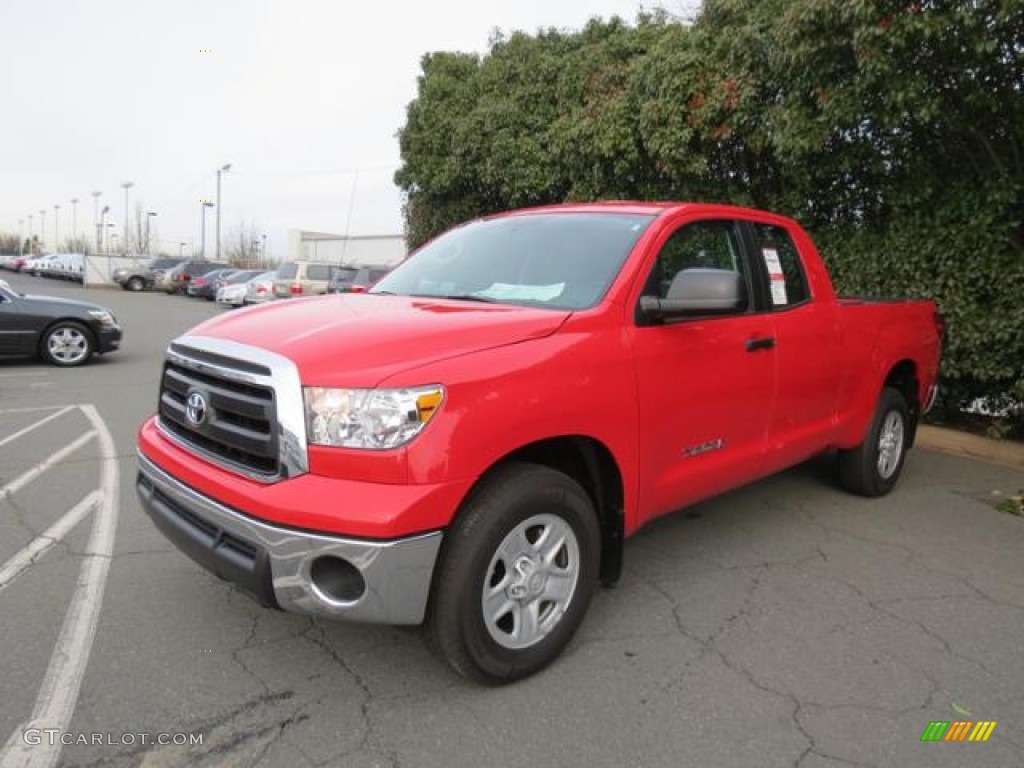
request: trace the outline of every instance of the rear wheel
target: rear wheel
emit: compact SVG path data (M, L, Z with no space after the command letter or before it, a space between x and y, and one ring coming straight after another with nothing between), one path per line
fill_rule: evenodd
M599 571L600 533L592 502L579 484L565 474L543 466L515 463L499 469L476 488L446 539L433 588L427 623L428 638L432 646L456 671L478 681L491 684L511 682L535 673L556 658L581 624L595 588Z
M127 289L134 292L142 291L145 287L145 283L142 277L134 276L127 281Z
M874 497L885 495L895 486L903 467L911 430L908 407L904 396L899 390L887 387L881 393L870 428L862 443L852 450L839 452L839 482L848 490L864 496Z

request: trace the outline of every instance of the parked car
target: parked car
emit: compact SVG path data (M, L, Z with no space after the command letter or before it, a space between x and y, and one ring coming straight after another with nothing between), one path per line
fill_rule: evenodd
M165 292L176 294L186 294L188 285L194 277L205 275L214 270L232 267L229 263L200 260L190 260L181 263L169 270L163 283Z
M287 298L326 294L333 270L338 267L329 263L299 260L282 263L276 271L273 290L275 298Z
M274 300L273 287L276 272L270 271L250 280L246 285L246 290L243 302L245 306L261 304Z
M186 291L189 296L197 298L202 298L213 301L216 296L216 290L223 285L225 279L238 271L236 268L228 268L214 270L203 275L195 276L189 283Z
M85 255L78 253L61 253L48 255L36 265L36 274L46 277L73 281L83 283L85 268Z
M83 364L94 354L104 354L118 349L122 338L122 331L111 311L101 306L89 303L52 297L24 295L16 291L5 281L0 281L0 358L7 358L39 356L56 366L71 367Z
M44 254L27 258L21 268L21 272L36 276L41 276L43 270L48 264L50 254Z
M125 290L132 291L152 290L159 275L165 270L184 262L179 258L158 257L149 259L141 259L132 264L115 269L111 279Z
M460 673L487 683L508 682L534 673L555 659L580 626L597 583L619 578L625 539L656 518L830 450L838 451L838 480L849 491L873 498L890 492L898 481L920 417L935 400L943 321L931 300L839 299L811 237L791 219L752 209L706 204L602 203L531 209L475 221L431 241L365 294L279 303L207 321L169 345L155 415L140 428L138 490L144 509L167 537L191 557L267 605L336 619L425 625L432 646Z
M0 268L10 271L17 272L21 271L28 257L24 255L11 255L3 258L0 262Z
M259 270L239 270L224 281L223 285L217 290L216 301L220 304L233 307L238 307L244 304L246 293L251 281L267 276L272 277L273 273Z
M363 292L388 274L391 268L383 267L335 267L328 286L327 293L352 293Z

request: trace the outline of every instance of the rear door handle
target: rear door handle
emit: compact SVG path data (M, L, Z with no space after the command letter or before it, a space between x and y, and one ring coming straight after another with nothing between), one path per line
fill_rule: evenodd
M772 349L775 345L775 341L774 337L764 337L751 339L746 341L746 351L753 352L762 349Z

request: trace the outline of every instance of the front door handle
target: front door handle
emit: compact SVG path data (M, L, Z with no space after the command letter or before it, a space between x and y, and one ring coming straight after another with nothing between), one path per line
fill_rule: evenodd
M754 338L746 341L746 350L749 352L753 352L762 349L772 349L775 345L775 341L774 337L762 337L760 338Z

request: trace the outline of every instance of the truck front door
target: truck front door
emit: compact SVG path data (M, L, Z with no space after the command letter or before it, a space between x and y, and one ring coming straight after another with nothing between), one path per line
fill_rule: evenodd
M748 293L746 307L728 315L682 318L646 325L639 317L632 330L640 417L639 430L639 523L761 475L762 454L774 396L773 314L761 312L738 223L727 219L686 221L660 237L641 294L666 298L673 277L683 269L705 267L737 271L744 277Z

